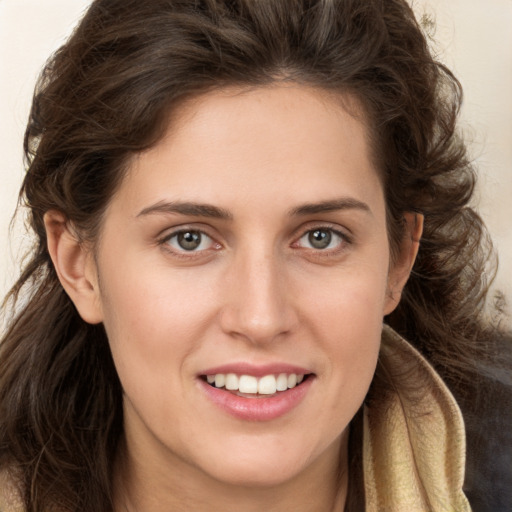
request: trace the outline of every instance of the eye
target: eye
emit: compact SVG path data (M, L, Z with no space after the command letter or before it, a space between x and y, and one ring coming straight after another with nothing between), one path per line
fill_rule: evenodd
M298 241L298 245L302 247L319 250L336 249L346 241L346 238L341 233L329 228L317 228L306 232Z
M193 252L197 252L211 248L214 245L214 241L207 235L203 232L196 230L181 230L183 231L176 232L166 238L165 242L175 250L180 251Z

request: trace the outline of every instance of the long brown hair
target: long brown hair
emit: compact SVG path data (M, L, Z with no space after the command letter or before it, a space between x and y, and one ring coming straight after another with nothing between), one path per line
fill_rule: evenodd
M398 308L386 321L428 357L462 401L493 341L480 322L488 286L484 276L491 248L481 220L470 204L476 177L455 127L462 97L461 86L450 71L431 57L426 39L405 0L95 0L67 43L48 62L37 84L25 138L27 172L20 195L35 237L33 251L9 297L11 304L23 297L0 345L0 467L9 467L17 480L27 510L112 510L112 466L123 426L121 390L103 328L84 323L60 285L48 253L42 215L51 208L63 212L83 239L94 242L106 207L124 174L129 157L156 144L172 116L173 106L192 95L228 85L259 86L279 81L292 81L356 97L366 113L376 170L382 174L387 204L389 238L393 252L403 233L403 212L418 211L425 215L424 235L415 267Z

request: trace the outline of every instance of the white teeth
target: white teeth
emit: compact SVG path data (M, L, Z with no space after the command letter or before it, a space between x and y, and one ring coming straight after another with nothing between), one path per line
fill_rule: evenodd
M268 375L259 379L258 386L258 394L264 394L268 395L276 393L277 388L276 379L274 375Z
M288 376L286 374L282 373L278 376L276 385L277 391L284 391L288 389L288 385L287 384L288 380Z
M282 373L276 376L271 374L259 378L249 375L243 375L239 376L233 373L226 374L206 375L207 383L213 384L218 388L225 387L226 390L235 391L239 391L240 393L253 394L272 395L280 391L285 391L293 388L304 380L304 374L290 374Z
M215 377L215 387L220 388L220 387L224 387L225 383L225 375L223 374L216 374Z
M288 387L289 388L293 388L296 386L297 382L297 375L295 374L290 374L288 377L288 383L287 381Z
M239 379L237 375L232 373L230 373L226 375L225 384L225 388L228 390L238 390L239 388Z
M239 391L242 393L252 393L254 394L258 392L258 380L256 377L247 375L242 375L239 380Z

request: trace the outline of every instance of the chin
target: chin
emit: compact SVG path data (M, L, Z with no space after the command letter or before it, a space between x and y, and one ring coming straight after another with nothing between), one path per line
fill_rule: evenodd
M221 449L221 455L217 454L203 461L202 469L214 479L225 484L241 487L255 487L268 488L281 486L303 474L307 474L309 469L327 459L331 459L331 453L337 461L339 450L337 441L326 448L320 445L309 444L307 439L297 439L293 442L287 443L280 435L277 439L267 438L259 439L248 436L246 438ZM292 441L289 434L288 441Z
M300 473L303 468L294 464L289 464L268 460L261 463L244 461L234 462L223 467L213 469L209 475L221 482L229 485L243 488L252 487L269 488L281 486L287 482L292 480Z

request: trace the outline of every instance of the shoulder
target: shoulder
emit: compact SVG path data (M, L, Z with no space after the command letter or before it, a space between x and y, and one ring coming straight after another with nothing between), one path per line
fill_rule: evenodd
M500 360L496 361L490 360L480 363L481 378L470 395L461 399L461 408L465 418L468 444L466 482L467 494L475 512L507 512L512 510L512 360L512 333L498 336L496 345Z

